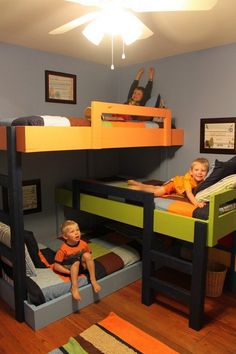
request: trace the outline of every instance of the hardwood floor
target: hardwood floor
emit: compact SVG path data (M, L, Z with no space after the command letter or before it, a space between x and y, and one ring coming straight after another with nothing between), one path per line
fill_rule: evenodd
M205 325L203 329L199 331L195 331L189 328L187 316L188 308L164 297L158 296L156 303L148 307L140 303L141 285L141 280L130 285L103 299L98 304L93 304L83 309L78 313L73 314L46 327L35 332L24 323L19 323L14 320L13 313L5 303L0 300L0 314L1 318L0 329L0 353L21 354L36 354L41 353L46 354L51 350L67 342L69 337L75 336L93 324L107 316L112 311L174 349L180 353L221 354L236 353L236 295L231 293L224 293L220 298L207 298L205 308Z

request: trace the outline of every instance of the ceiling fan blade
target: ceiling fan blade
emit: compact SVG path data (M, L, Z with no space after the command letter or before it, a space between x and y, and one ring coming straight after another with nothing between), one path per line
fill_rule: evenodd
M162 12L169 11L204 11L212 9L216 4L218 0L177 0L179 1L173 0L147 0L143 1L131 0L126 0L125 2L127 7L136 12L159 12L164 11Z
M98 15L98 12L91 12L87 14L69 22L49 32L49 34L62 34L71 30L92 20Z

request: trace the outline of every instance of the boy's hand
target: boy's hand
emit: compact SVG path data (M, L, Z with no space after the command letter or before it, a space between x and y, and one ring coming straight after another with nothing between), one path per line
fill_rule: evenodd
M140 68L137 73L135 78L136 80L140 80L140 79L144 72L144 68Z
M202 208L207 204L204 202L197 202L196 206L200 208Z

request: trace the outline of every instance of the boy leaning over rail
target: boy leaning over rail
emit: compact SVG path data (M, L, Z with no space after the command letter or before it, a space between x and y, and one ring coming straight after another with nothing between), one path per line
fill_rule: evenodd
M185 195L194 206L202 208L206 204L203 202L198 202L193 194L193 189L197 187L201 183L203 182L208 172L209 168L209 161L205 158L197 158L192 161L189 171L183 176L176 176L172 178L161 186L157 186L145 184L134 180L128 180L128 184L129 188L136 190L140 190L148 192L153 193L155 197L159 197L173 193L176 193L180 195Z

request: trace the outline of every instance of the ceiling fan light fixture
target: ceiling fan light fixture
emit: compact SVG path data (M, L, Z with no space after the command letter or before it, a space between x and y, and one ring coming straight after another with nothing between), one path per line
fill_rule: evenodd
M89 23L82 32L85 37L95 45L99 45L105 34L112 36L120 36L123 40L126 45L130 45L140 38L142 31L143 25L141 21L137 17L130 13L124 10L110 13L108 17L107 11L102 11L98 18Z
M82 32L83 34L89 41L98 46L101 42L104 36L104 31L102 27L100 25L100 21L95 21L97 20L93 21L86 26Z
M137 40L139 39L142 34L142 27L143 25L141 21L135 16L131 13L125 11L120 19L120 29L119 33L120 35L123 39L126 45L129 45L133 43Z

